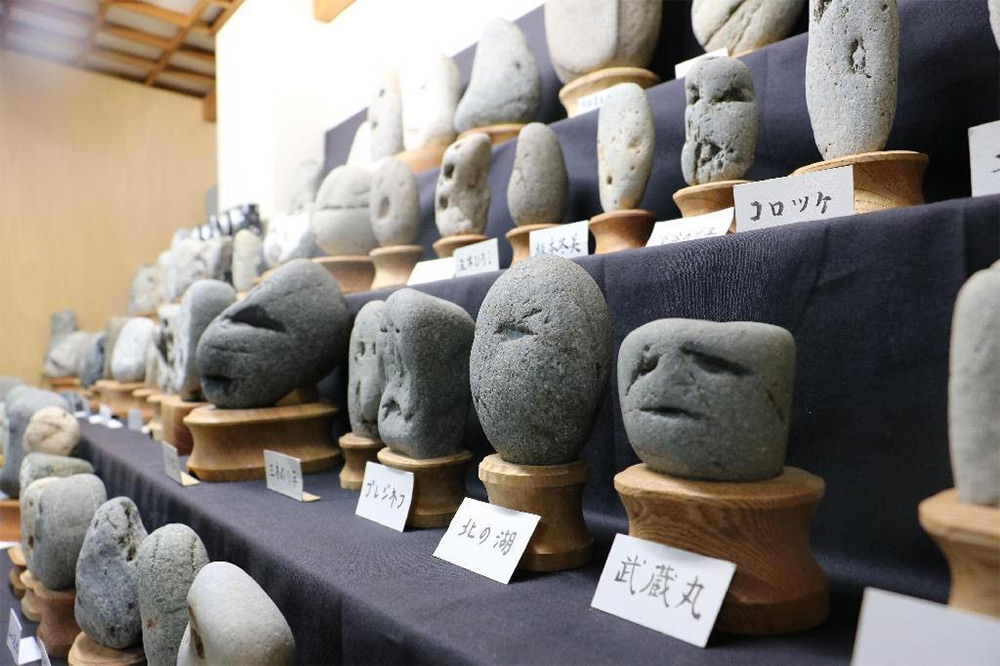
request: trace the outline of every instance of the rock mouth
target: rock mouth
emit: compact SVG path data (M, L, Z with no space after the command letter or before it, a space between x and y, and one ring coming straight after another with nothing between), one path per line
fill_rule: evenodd
M692 420L703 420L704 416L696 412L680 407L668 405L654 405L646 407L640 407L639 411L645 414L650 414L658 417L672 419L679 419L684 418Z

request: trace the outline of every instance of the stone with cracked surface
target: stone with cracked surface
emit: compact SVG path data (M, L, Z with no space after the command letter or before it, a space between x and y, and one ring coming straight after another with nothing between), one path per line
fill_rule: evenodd
M309 212L301 212L293 215L284 213L277 214L269 220L263 242L263 250L266 263L269 268L274 268L299 258L310 258L321 255L322 251L316 246L316 238L312 231Z
M353 434L358 436L379 439L378 418L379 406L385 382L384 373L379 359L377 339L381 314L386 302L379 300L367 302L356 315L350 338L348 354L348 412Z
M529 123L519 132L512 171L507 190L508 209L516 226L539 224L557 224L562 222L566 212L568 195L568 178L564 158L559 141L552 129L541 123Z
M249 229L242 229L235 234L233 241L232 276L232 284L237 292L249 291L253 286L253 280L264 272L266 266L263 253L263 241L255 232Z
M625 83L609 88L605 102L599 110L597 142L599 193L603 211L608 212L637 208L643 197L652 168L655 136L655 130L651 106L644 90L634 83Z
M177 393L177 388L173 371L174 353L176 334L176 323L180 310L180 304L172 303L158 307L157 314L160 323L155 333L153 340L157 358L156 386L165 393Z
M694 0L691 9L692 28L696 38L707 52L726 48L731 55L742 54L781 40L789 35L806 5L808 0Z
M38 503L34 531L34 568L32 572L43 585L51 590L62 590L73 587L75 583L76 566L87 530L96 511L107 500L105 486L99 478L91 474L80 474L58 479L44 488Z
M112 376L115 380L126 383L143 381L145 372L145 352L153 336L155 326L151 319L143 317L133 317L122 327L115 344L112 359L111 368Z
M80 355L76 373L82 387L89 388L98 380L102 378L105 361L105 353L107 337L106 332L91 334L90 340Z
M390 157L404 150L403 136L402 101L398 71L392 71L383 76L371 99L367 113L367 119L370 129L370 159L374 163L383 158Z
M389 157L380 161L376 166L372 177L369 204L370 222L375 237L379 245L385 247L411 244L416 240L420 225L419 192L415 176L407 164L395 158Z
M428 53L409 58L399 71L399 80L402 103L402 118L404 147L407 151L416 150L430 146L448 146L455 138L454 117L460 94L460 81L458 67L452 59L441 53Z
M60 406L49 406L36 411L31 417L22 437L22 445L26 453L34 452L50 454L57 456L67 456L71 454L79 441L80 435L79 423L70 411Z
M27 568L33 572L36 570L34 562L35 529L38 503L45 488L62 477L52 476L46 476L37 479L25 487L20 498L20 542Z
M140 266L135 272L131 285L127 314L134 315L154 310L160 301L160 270L156 264Z
M91 334L84 331L74 331L60 337L51 348L45 358L43 365L43 374L47 377L63 377L72 376L76 374L80 359L90 343Z
M173 382L177 390L177 395L184 401L194 402L202 399L200 376L197 361L197 347L202 334L215 318L236 301L236 291L230 284L216 280L201 280L194 283L184 294L176 321L173 326L174 343Z
M324 180L317 195L316 206L311 215L311 227L318 246L330 256L365 255L377 246L369 214L369 202L372 174L366 167L344 165L333 169Z
M19 480L21 488L26 489L37 480L47 477L67 477L76 474L94 474L93 466L86 460L62 455L39 452L27 452L20 467Z
M5 403L7 443L2 469L0 469L0 489L13 499L18 498L20 490L19 475L22 462L26 452L23 445L23 436L33 415L43 408L53 406L68 410L69 406L64 398L53 392L30 387L23 390L15 397L9 396Z
M450 145L444 153L435 191L435 223L442 237L464 234L482 234L486 227L491 196L488 179L491 155L491 142L486 134L476 132L462 138Z

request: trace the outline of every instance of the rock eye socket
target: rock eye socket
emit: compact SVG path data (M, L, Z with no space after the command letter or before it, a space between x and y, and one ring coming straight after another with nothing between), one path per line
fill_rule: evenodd
M728 374L736 376L743 376L753 374L750 369L738 363L721 357L688 347L681 347L682 353L693 361L700 369L711 374Z
M536 335L529 327L519 322L504 322L498 326L497 331L499 335L503 336L505 340L516 340L531 335Z

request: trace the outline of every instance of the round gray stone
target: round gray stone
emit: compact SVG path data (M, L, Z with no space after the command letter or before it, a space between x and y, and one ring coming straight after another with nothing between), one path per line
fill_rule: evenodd
M26 453L36 452L61 456L67 456L71 454L79 441L80 435L79 423L72 413L59 406L49 406L36 411L31 417L22 437L22 447Z
M645 92L636 84L626 83L617 85L609 89L606 100L599 111L597 142L599 189L600 201L605 212L637 208L643 197L652 168L655 134L652 110Z
M0 470L0 489L12 498L18 498L20 489L19 474L22 461L26 452L22 441L24 433L33 415L38 411L46 407L55 406L68 410L69 406L65 399L53 392L30 387L5 403L7 426L7 443L2 470Z
M379 439L378 422L379 405L385 381L378 353L377 338L381 314L386 302L378 300L367 302L356 315L350 338L348 354L348 411L352 432L357 436Z
M50 315L50 349L63 337L79 329L77 315L74 310L56 311Z
M269 268L276 267L297 258L311 258L323 254L316 245L316 240L311 228L309 214L288 215L280 212L268 221L263 243L263 250L266 263Z
M24 456L19 473L19 482L22 489L26 489L37 480L48 477L67 477L76 474L94 474L94 469L90 462L79 458L42 452L29 452Z
M127 312L131 315L142 313L155 309L160 299L160 273L158 265L142 265L136 271L131 285L129 303Z
M88 344L80 355L76 373L82 387L89 388L98 380L102 378L105 359L105 352L107 337L107 333L101 332L92 335Z
M693 0L691 12L692 26L696 38L707 52L726 48L730 54L741 54L781 40L789 35L807 3L806 0Z
M411 245L416 239L420 225L420 213L418 187L415 176L407 164L394 158L389 157L382 160L377 164L373 174L369 203L370 223L375 237L380 246Z
M436 187L435 202L435 223L442 237L463 234L480 234L486 229L491 194L488 181L491 153L491 144L487 135L477 132L464 137L449 146L444 154Z
M371 185L371 173L366 167L345 165L333 169L324 180L317 195L316 207L311 214L311 227L319 247L330 256L365 255L377 246L369 214L369 201Z
M123 327L116 341L113 353L111 370L113 378L121 382L143 382L145 369L145 352L152 338L155 326L151 319L144 317L133 317Z
M452 59L441 53L431 53L408 58L401 68L399 74L401 97L404 146L406 150L415 150L430 146L447 146L455 139L454 116L460 93L460 81L458 67Z
M177 388L177 393L183 401L201 401L201 385L197 362L197 347L200 339L205 330L216 317L236 301L236 292L232 286L224 282L216 280L201 280L196 282L185 292L173 330L174 336L174 354L173 381Z
M104 363L103 378L108 379L112 379L111 366L113 353L119 336L122 329L131 318L120 316L112 316L107 319L105 331L106 338L105 342Z
M37 515L37 509L43 490L48 486L62 477L46 476L37 479L25 487L20 499L20 541L27 568L33 572L37 570L34 561L35 530Z
M91 334L83 331L75 331L60 337L47 354L43 364L43 374L47 377L63 377L72 376L76 374L80 359L91 341Z
M562 222L566 212L568 193L568 178L561 146L554 132L546 125L537 122L528 124L519 132L512 171L507 190L508 209L516 225L549 224Z
M234 236L233 245L232 274L232 283L237 292L245 292L252 288L254 278L258 277L266 268L263 252L263 241L255 232L249 229L242 229Z
M402 116L402 101L398 71L392 71L384 76L372 97L367 112L367 119L370 129L370 158L374 163L383 158L392 156L404 150Z
M34 558L35 568L31 572L43 585L52 590L61 590L74 587L77 562L90 522L98 508L107 500L105 487L99 478L91 474L82 474L58 479L43 490L37 507L34 538Z

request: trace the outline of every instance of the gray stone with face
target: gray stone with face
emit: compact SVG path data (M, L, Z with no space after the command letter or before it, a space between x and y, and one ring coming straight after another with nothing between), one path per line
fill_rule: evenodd
M324 180L317 195L316 207L311 214L311 227L319 247L330 256L365 255L377 246L369 214L369 201L371 185L371 173L366 167L343 165L332 170Z
M35 480L25 488L20 497L20 541L27 568L33 572L36 570L34 562L35 529L38 503L45 488L62 477L47 476Z
M271 406L292 390L314 384L331 370L345 355L349 334L349 313L345 299L335 281L323 267L309 260L299 259L285 264L249 293L220 314L203 333L197 349L197 357L203 393L208 400L220 408L249 408Z
M72 376L76 374L80 359L90 342L91 334L83 331L74 331L63 336L52 346L45 358L43 365L43 374L47 377L63 377Z
M384 76L372 97L367 112L367 118L370 128L370 159L375 162L383 158L392 156L404 150L402 116L402 100L398 72L392 71Z
M22 437L22 446L26 454L33 452L52 454L56 457L62 457L70 455L77 445L80 436L79 423L71 412L59 406L49 406L36 411L31 417ZM22 488L26 485L21 483Z
M22 489L26 489L37 480L48 477L67 477L76 474L94 474L93 466L88 461L78 458L41 452L29 452L24 456L19 473L19 481Z
M0 489L9 496L16 499L20 491L19 475L21 465L26 452L23 445L23 436L33 415L43 408L53 406L68 410L69 406L65 399L53 392L32 388L23 391L16 398L12 398L5 403L7 426L7 443L2 470L0 470Z
M96 511L107 500L105 486L98 477L90 474L81 474L58 479L43 490L37 508L34 538L34 575L44 586L52 590L61 590L74 587L76 566L87 530Z
M173 380L180 398L186 401L201 401L201 384L197 361L197 348L200 339L205 330L217 316L236 301L236 293L232 285L216 280L200 280L192 285L184 294L174 329L174 347Z
M83 388L89 388L98 380L102 378L105 359L105 352L107 337L106 333L102 332L91 335L89 342L82 352L78 361L76 374Z
M738 55L781 40L789 35L807 3L806 0L694 0L691 9L692 28L699 42L708 52L724 48L731 54Z
M305 160L298 165L292 177L292 197L287 211L292 214L307 212L313 209L322 173L322 167L320 163L314 160Z
M685 84L687 103L685 114L686 137L681 157L683 175L689 185L739 179L745 175L753 163L758 132L759 116L751 72L747 66L736 58L712 58L695 63L687 75Z
M381 438L391 450L416 459L425 459L458 454L463 448L463 439L470 399L468 366L475 325L468 313L457 305L412 289L402 289L390 295L381 313L377 338L378 351L385 374L385 384L378 411L378 429Z
M605 212L636 208L642 200L652 168L655 136L655 131L651 106L643 89L633 83L618 84L609 89L606 100L599 111L597 142L599 189L600 201Z
M263 241L254 231L247 229L242 229L234 236L233 243L232 276L232 283L237 292L245 292L252 288L254 278L258 277L266 268L263 252Z
M444 154L436 187L435 202L435 223L442 237L463 234L482 234L486 227L491 194L488 181L491 153L491 144L487 135L477 132L464 137L450 145Z
M131 285L129 303L127 312L132 315L154 310L160 301L160 271L158 265L142 265L136 271Z
M620 347L618 359L618 383L623 419L628 437L639 457L655 471L681 478L726 481L758 481L778 476L783 470L790 418L795 357L795 341L787 329L757 322L721 323L687 319L660 319L641 326L627 336Z
M122 328L116 341L111 364L112 377L116 380L122 382L143 382L145 373L145 356L146 350L153 336L155 326L151 319L143 317L133 317Z
M850 155L883 150L893 123L897 101L899 46L899 22L896 0L809 0L809 35L805 75L807 105L816 144L824 159L829 160Z
M107 319L105 331L106 338L105 343L103 379L112 379L111 364L114 349L121 331L125 325L132 318L120 316L112 316Z
M519 131L514 162L507 192L508 208L516 226L561 223L565 215L568 195L568 178L563 155L559 141L552 129L541 123L530 123Z
M385 380L379 357L377 339L381 314L385 305L384 301L376 300L365 304L356 315L353 328L351 332L348 354L348 412L353 434L378 440L378 412Z
M380 161L375 168L372 178L369 203L370 223L377 242L383 247L413 244L419 231L420 222L419 194L415 176L407 164L390 156Z
M589 438L598 409L604 398L612 366L613 346L609 310L599 287L585 270L568 259L549 256L530 257L504 273L489 290L479 311L469 367L473 403L486 436L505 462L529 465L557 465L575 461Z

